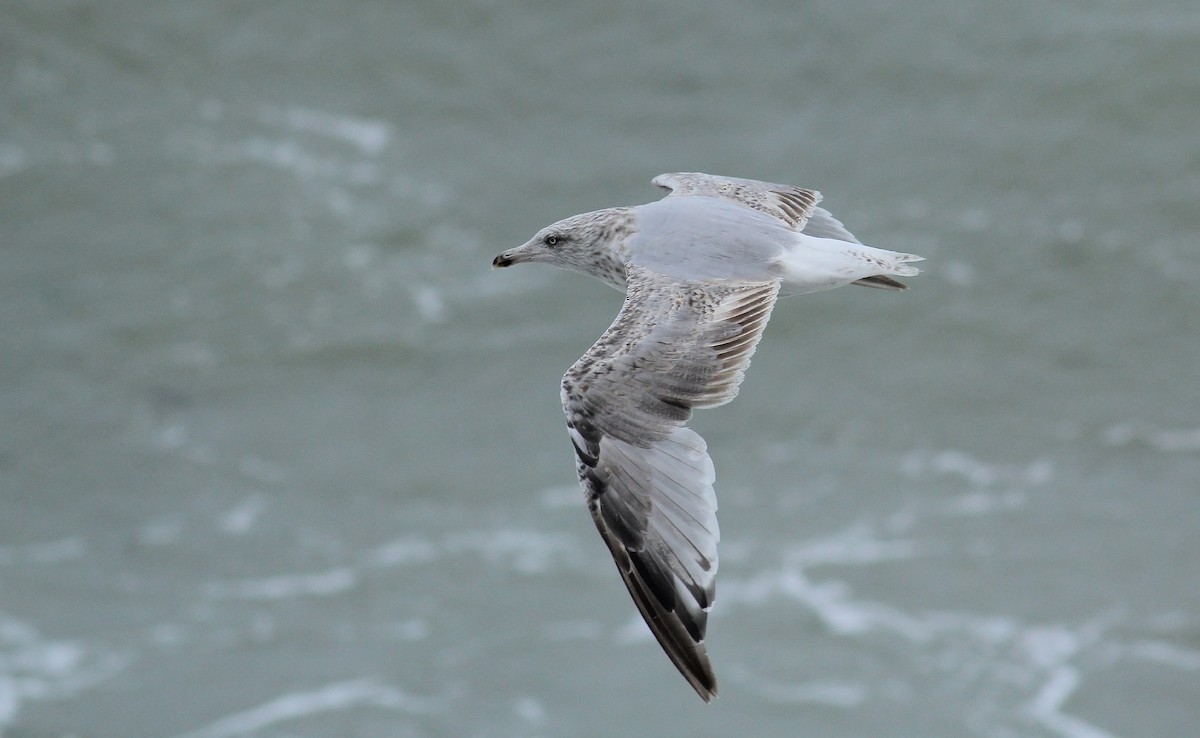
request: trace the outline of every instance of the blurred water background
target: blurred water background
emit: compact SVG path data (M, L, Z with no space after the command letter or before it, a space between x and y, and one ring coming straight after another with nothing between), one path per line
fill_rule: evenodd
M1200 715L1200 11L1194 0L818 2L173 2L8 0L0 6L0 733L9 738L753 735L757 736L1194 737ZM694 169L812 186L864 242L929 257L907 294L851 288L780 302L737 403L695 417L717 463L723 547L710 644L723 693L704 707L644 629L581 502L558 400L558 378L611 321L621 297L596 281L536 266L493 273L490 257L566 214L658 198L652 175Z

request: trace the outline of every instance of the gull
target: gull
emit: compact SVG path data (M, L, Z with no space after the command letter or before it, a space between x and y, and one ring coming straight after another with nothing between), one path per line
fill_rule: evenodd
M669 192L662 200L637 206L611 208L572 216L544 228L525 244L502 252L492 262L498 268L526 262L545 263L590 275L626 293L624 303L613 323L562 378L561 398L586 504L643 619L675 666L706 703L717 695L717 683L705 642L707 617L715 598L719 533L714 468L704 440L685 425L694 409L720 406L734 399L778 297L856 284L894 290L906 289L894 276L913 276L922 257L865 246L823 207L819 192L794 186L700 173L675 173L656 176L652 182Z

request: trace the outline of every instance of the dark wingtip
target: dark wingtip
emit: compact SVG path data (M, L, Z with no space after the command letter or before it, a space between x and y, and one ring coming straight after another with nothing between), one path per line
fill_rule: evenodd
M718 695L718 688L714 677L710 674L706 675L697 675L697 681L691 683L697 693L706 704L711 703ZM707 678L703 683L699 681L700 678Z
M853 282L853 284L870 287L894 290L904 290L909 289L907 285L903 283L884 275L874 275Z

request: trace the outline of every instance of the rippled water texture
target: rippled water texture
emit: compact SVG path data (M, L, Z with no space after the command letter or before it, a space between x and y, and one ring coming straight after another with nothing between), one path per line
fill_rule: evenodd
M9 738L710 735L1137 738L1194 736L1200 698L1200 290L1200 7L1194 1L818 3L9 2L0 11L0 732ZM533 266L493 273L491 257L572 212L655 199L654 174L693 169L811 186L864 242L929 257L907 294L853 288L781 301L737 402L695 417L717 463L723 558L709 636L722 697L702 706L642 626L580 499L558 400L558 378L611 321L620 296L587 278Z

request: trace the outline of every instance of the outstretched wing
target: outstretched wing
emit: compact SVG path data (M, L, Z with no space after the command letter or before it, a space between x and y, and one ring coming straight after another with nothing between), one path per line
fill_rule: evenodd
M652 183L670 191L670 196L700 195L725 198L780 219L794 231L802 231L822 197L819 192L795 186L693 172L662 174L652 179Z
M816 206L822 199L820 192L788 185L691 172L662 174L651 180L654 184L670 191L670 196L696 195L722 197L783 220L791 229L813 237L837 240L855 244L862 243L826 210ZM905 284L885 275L873 275L853 282L858 285L897 290L907 289Z
M592 516L642 616L674 664L706 702L716 695L716 682L705 644L707 613L714 599L718 533L713 466L702 437L684 426L694 408L718 406L734 398L774 305L779 283L680 283L666 280L641 266L629 265L625 305L607 331L563 377L562 399L570 436L576 452L578 473Z

